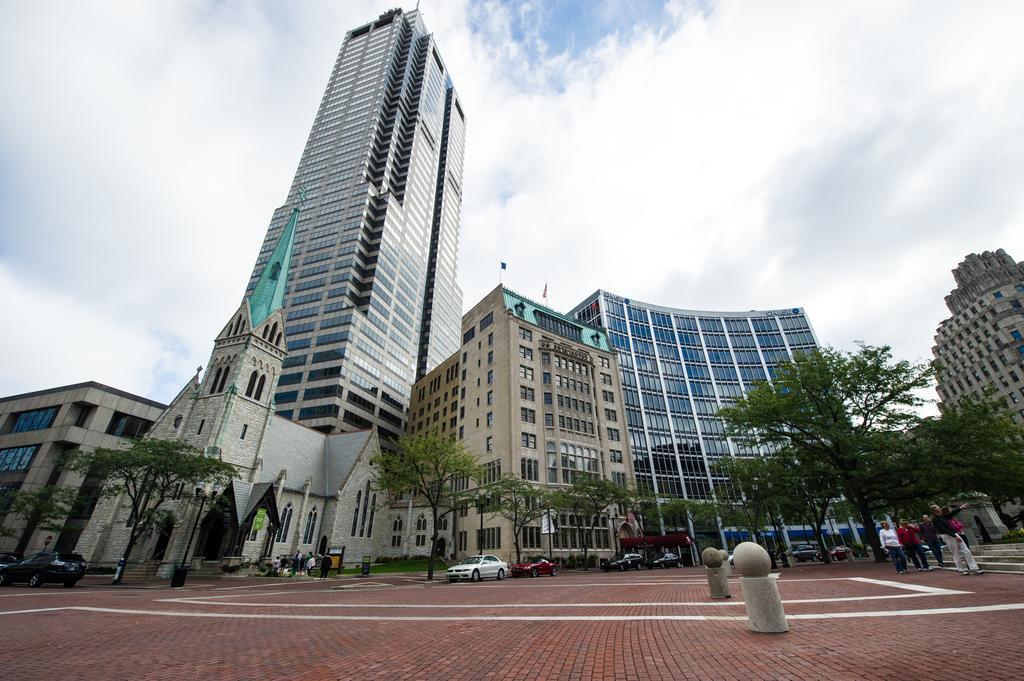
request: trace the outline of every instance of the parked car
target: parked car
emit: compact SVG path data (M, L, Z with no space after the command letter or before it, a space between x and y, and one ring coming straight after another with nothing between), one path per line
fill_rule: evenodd
M558 570L556 565L543 557L540 556L531 558L524 562L511 565L510 570L511 577L521 577L526 576L537 577L543 575L557 576Z
M798 562L815 561L821 561L821 555L818 547L812 544L794 544L791 549L791 553Z
M841 561L851 559L853 555L852 549L843 545L838 545L829 552L830 556L833 561Z
M17 562L22 560L23 556L18 553L9 552L0 553L0 568L6 567L6 566Z
M455 582L465 579L476 583L488 577L493 577L497 580L503 580L508 570L508 564L491 555L479 555L469 557L461 563L447 569L446 573L449 582Z
M646 565L648 569L661 568L665 569L669 567L682 567L682 559L677 554L669 552L660 555L647 561Z
M640 554L636 553L626 553L615 556L601 565L602 569L606 572L615 569L622 571L629 569L635 569L639 570L646 562L645 558Z
M86 569L86 560L80 555L76 553L45 551L30 555L22 560L0 568L0 586L18 582L27 582L29 586L40 587L45 583L63 583L64 587L71 588L84 576Z

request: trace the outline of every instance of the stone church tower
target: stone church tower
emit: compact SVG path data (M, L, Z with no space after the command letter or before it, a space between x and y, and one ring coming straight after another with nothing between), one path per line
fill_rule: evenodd
M273 396L286 352L282 306L284 299L294 238L304 192L300 191L299 199L251 295L246 298L216 338L206 372L201 381L198 373L178 394L149 431L146 437L183 440L208 456L216 457L237 467L237 480L254 483L262 466L260 457L266 431L275 411ZM103 500L97 505L75 548L91 562L116 560L127 540L127 509L121 498ZM184 550L184 532L175 532L168 548L169 552L180 553ZM166 507L177 515L176 504L170 503Z
M252 293L240 306L217 337L203 380L196 376L175 398L153 427L149 435L156 438L184 440L209 456L215 456L238 467L238 477L253 482L259 469L260 448L269 422L274 413L273 396L286 352L282 308L296 226L301 205L296 205Z

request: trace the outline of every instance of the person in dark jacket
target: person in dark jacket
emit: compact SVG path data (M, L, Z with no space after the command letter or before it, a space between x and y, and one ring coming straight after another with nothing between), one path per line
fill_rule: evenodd
M944 568L946 566L942 557L942 544L934 528L930 514L923 514L922 521L918 526L920 537L930 548L935 559L940 567Z
M933 527L951 553L954 564L961 575L983 574L967 545L950 522L956 514L969 507L969 503L956 508L944 508L933 504L931 508L933 512Z
M321 580L325 580L327 578L331 565L331 559L329 555L324 554L321 558L320 564Z

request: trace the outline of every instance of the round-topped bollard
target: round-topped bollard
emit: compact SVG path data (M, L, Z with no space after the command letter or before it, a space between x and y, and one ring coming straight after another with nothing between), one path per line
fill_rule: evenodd
M702 559L706 568L706 572L710 591L710 597L714 599L730 598L731 594L729 590L728 580L728 576L723 567L722 568L723 561L719 551L713 548L709 547L702 552Z
M770 633L783 633L789 630L776 580L770 576L770 557L764 548L754 542L743 542L734 549L734 564L741 573L740 584L747 610L750 629L755 632Z

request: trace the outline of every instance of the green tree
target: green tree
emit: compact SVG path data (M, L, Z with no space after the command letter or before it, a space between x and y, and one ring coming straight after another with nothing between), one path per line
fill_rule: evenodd
M226 485L235 473L235 467L222 461L204 456L199 450L181 441L146 438L129 441L124 448L98 448L92 451L76 450L68 453L67 467L85 476L94 476L105 481L100 495L107 497L123 497L129 501L129 539L122 556L122 563L126 564L137 542L164 522L169 513L164 504L182 488L190 489L203 484ZM176 503L180 506L192 503L193 495L183 495ZM114 584L121 582L122 570L115 575Z
M599 521L610 505L624 501L627 495L624 489L611 481L594 475L581 474L564 493L567 498L567 502L576 516L576 531L584 556L584 569L589 570L588 556L591 542L595 535ZM588 522L589 528L583 525L581 514Z
M817 457L801 457L791 450L783 450L770 460L778 492L778 514L788 520L799 519L802 524L810 526L824 562L832 562L824 540L822 528L829 509L842 495L841 481L832 466Z
M914 432L913 444L921 448L921 461L929 473L924 478L931 487L931 496L977 492L987 495L1011 528L1015 520L1001 511L1001 505L1024 498L1024 429L1016 423L1003 402L992 393L980 399L968 395L957 404L944 406L939 416L924 419Z
M893 360L890 348L862 345L856 353L844 353L828 348L796 355L791 362L781 363L772 382L758 383L732 407L720 410L719 415L726 420L731 434L787 447L802 461L828 466L839 478L844 494L856 507L877 562L886 560L874 529L873 513L895 499L912 498L920 492L915 484L921 475L919 458L908 455L907 442L914 428L920 423L921 391L931 385L932 369L927 365Z
M475 491L468 491L469 480L482 478L482 468L477 465L475 457L466 450L460 441L430 432L414 437L404 437L399 440L397 451L384 450L373 459L376 469L376 485L395 499L410 494L420 499L430 508L433 522L427 580L433 580L439 532L439 520L459 508L472 503Z
M511 475L507 475L487 489L496 501L498 512L512 523L513 539L517 562L522 562L521 541L522 532L525 527L540 519L549 505L549 495L546 490Z
M33 532L38 529L57 534L63 530L64 524L76 500L78 491L71 487L47 485L33 490L17 490L6 493L0 500L0 508L7 508L7 517L22 517L27 524L20 533L12 528L0 528L0 536L14 537L20 535L15 551L23 554Z
M777 468L770 459L759 457L751 458L723 458L711 467L714 472L727 478L728 482L716 485L717 508L724 523L745 528L750 532L753 541L760 543L760 536L767 522L769 515L777 508L781 498L781 489L777 480Z

